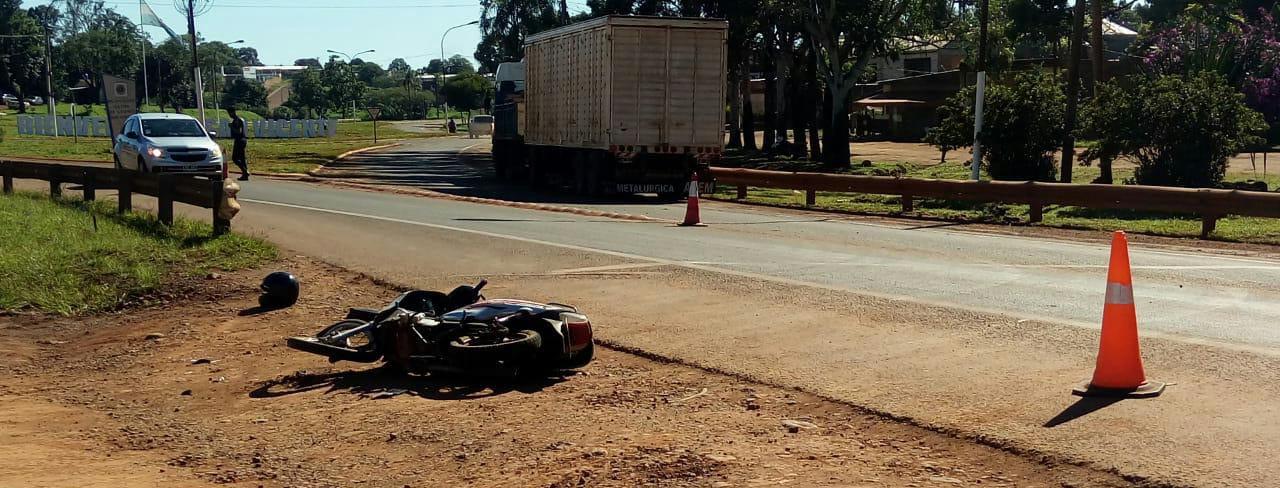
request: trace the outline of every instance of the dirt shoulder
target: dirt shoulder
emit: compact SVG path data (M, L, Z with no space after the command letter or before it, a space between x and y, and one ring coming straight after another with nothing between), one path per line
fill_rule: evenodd
M0 343L9 354L0 359L5 379L0 385L0 450L10 461L0 468L1 486L460 486L554 486L958 486L1125 486L1119 477L1075 466L1048 463L892 421L813 396L606 349L581 375L508 384L391 376L363 365L335 364L283 347L284 336L310 332L340 316L346 306L378 304L395 291L345 270L299 257L281 265L296 272L305 282L304 300L292 309L255 314L253 289L260 272L233 273L209 280L203 290L169 306L82 319L0 317ZM784 419L808 423L793 433L783 425Z

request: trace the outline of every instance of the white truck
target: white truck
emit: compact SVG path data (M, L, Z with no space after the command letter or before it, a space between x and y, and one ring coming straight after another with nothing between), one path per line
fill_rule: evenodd
M529 36L525 45L525 59L520 63L503 63L494 75L497 83L493 153L496 175L511 179L525 179L535 185L568 187L580 194L619 193L655 193L669 197L686 194L691 175L697 171L705 191L710 185L709 165L722 155L725 112L727 21L701 18L606 16Z

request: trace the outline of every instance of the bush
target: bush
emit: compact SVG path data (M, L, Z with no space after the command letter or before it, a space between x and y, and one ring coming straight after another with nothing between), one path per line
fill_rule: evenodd
M270 112L270 118L275 119L283 120L284 119L291 119L295 118L295 114L294 110L289 107L285 106L281 106L274 109Z
M987 87L984 108L984 126L981 138L984 149L984 163L991 177L998 180L1032 180L1051 181L1057 175L1052 153L1058 148L1065 133L1063 126L1065 97L1051 76L1038 72L1017 73L1011 85L992 84ZM972 87L960 91L939 108L940 123L928 132L926 141L944 150L971 146L974 124L972 106L976 88Z
M426 109L435 102L435 96L430 92L417 90L408 92L403 88L388 88L372 91L368 97L369 104L382 107L380 120L409 120L426 118Z
M1098 146L1086 153L1085 158L1131 157L1139 164L1134 177L1138 184L1189 187L1216 187L1223 181L1230 157L1260 140L1257 136L1267 129L1262 116L1247 106L1243 95L1227 84L1221 75L1204 72L1192 76L1171 75L1152 79L1137 77L1116 80L1100 87L1098 95L1082 112L1082 136L1098 140Z

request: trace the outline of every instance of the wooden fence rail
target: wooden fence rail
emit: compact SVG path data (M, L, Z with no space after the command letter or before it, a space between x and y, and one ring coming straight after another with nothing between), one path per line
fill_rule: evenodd
M219 217L218 208L223 199L223 181L221 173L185 173L179 174L143 173L106 167L69 165L38 161L25 161L0 159L0 176L3 180L3 192L7 194L13 192L13 179L34 179L48 181L51 196L61 196L63 184L80 185L85 201L96 200L98 190L114 189L118 191L118 212L123 213L133 210L132 194L137 193L156 197L158 201L157 212L158 220L167 225L173 224L173 202L211 209L215 234L222 234L230 229L230 221Z
M1128 185L1108 185L991 181L945 180L786 172L717 167L712 169L718 185L736 186L738 199L746 199L748 187L789 189L806 192L806 206L815 205L817 191L876 194L901 196L903 211L912 211L915 198L926 198L1030 205L1030 222L1041 222L1045 205L1066 205L1097 209L1124 209L1186 213L1201 216L1203 239L1215 230L1217 220L1228 215L1280 218L1280 194L1239 190L1199 189Z

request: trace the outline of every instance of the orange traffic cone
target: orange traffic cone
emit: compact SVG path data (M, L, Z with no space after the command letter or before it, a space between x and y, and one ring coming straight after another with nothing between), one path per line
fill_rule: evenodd
M698 176L696 171L692 176L689 188L686 212L684 220L679 226L700 226L699 193Z
M1109 267L1100 344L1095 371L1090 381L1074 389L1073 393L1082 396L1112 396L1136 398L1159 396L1166 384L1146 380L1139 348L1137 329L1136 311L1133 296L1127 239L1123 230L1114 233Z

